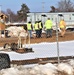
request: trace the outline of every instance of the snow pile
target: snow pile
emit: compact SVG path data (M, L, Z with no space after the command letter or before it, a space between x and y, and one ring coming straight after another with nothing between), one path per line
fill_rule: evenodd
M10 68L0 70L0 75L74 75L74 67L73 69L72 65L74 62L72 62L70 61L72 61L74 60L70 60L69 62L56 64L49 63L42 65L44 64L38 64L30 66L22 65L16 66L18 65L14 66L13 66ZM70 65L70 62L72 63ZM74 65L73 64L73 66L74 66Z
M18 37L19 33L21 37L24 37L28 35L26 31L26 29L25 31L22 27L12 26L11 27L7 27L9 28L5 29L9 31L8 36L14 37Z
M69 63L74 69L74 60L69 60L68 64Z
M41 75L39 74L44 75L54 75L58 73L58 68L54 65L50 63L48 63L44 65L39 65L35 66L30 70L30 74L35 75Z
M74 68L73 70L73 68L70 64L66 63L60 63L58 66L59 71L65 73L69 75L73 75Z
M16 66L18 67L13 67L5 69L3 69L0 71L0 75L31 75L29 73L29 69L26 68L22 66L23 67L19 66Z
M19 70L16 68L10 68L5 70L3 70L5 69L1 70L0 75L19 75Z

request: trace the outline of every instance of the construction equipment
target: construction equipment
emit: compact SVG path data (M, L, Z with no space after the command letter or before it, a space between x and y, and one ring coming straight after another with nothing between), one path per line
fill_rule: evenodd
M15 52L22 53L33 52L32 49L31 47L30 49L30 36L29 35L26 37L20 37L20 33L18 36L19 37L14 37L4 38L0 38L0 46L4 48L3 50L5 51L9 49L12 51L17 51ZM27 48L26 45L28 41L29 45ZM25 45L25 47L22 46Z

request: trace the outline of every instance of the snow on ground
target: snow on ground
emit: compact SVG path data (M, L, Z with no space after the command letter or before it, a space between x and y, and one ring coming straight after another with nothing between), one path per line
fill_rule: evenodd
M12 66L11 68L5 69L0 70L0 75L74 75L74 60L72 59L73 60L68 60L68 62L64 63L63 62L58 64L56 64L48 63L43 65L41 64L36 64L28 65ZM50 43L49 41L49 43L45 42L37 44L31 44L30 47L33 48L34 53L25 53L21 54L11 51L13 52L5 52L5 53L9 54L11 60L19 60L32 59L36 58L51 57L56 57L57 55L57 43L55 42ZM74 54L74 41L67 41L65 42L59 42L59 48L60 56L73 56ZM1 52L3 53L4 51L0 51ZM25 46L28 47L28 45Z
M7 69L2 69L2 70L0 70L0 75L74 75L74 68L73 67L74 65L71 65L72 63L70 63L70 61L72 61L71 59L69 62L66 63L52 64L52 63L48 63L43 65L42 64L36 64L31 66L26 67L25 65L19 65L19 66L12 66L13 67L7 68ZM73 60L74 61L74 60ZM73 63L74 63L74 62Z
M35 52L25 53L21 54L19 53L13 52L15 51L9 52L4 51L6 52L2 51L0 51L0 52L9 54L10 58L10 60L19 60L32 59L38 58L51 57L57 57L57 51L58 53L57 44L58 43L54 42L50 43L49 41L49 43L45 42L41 42L43 43L33 44L30 45L30 46L33 50ZM73 56L74 54L74 41L67 41L65 42L59 42L59 55L62 56ZM28 47L28 45L25 46Z

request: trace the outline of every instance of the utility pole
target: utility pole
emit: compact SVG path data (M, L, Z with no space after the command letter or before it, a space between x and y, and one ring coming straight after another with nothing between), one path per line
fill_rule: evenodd
M44 12L44 6L45 2L42 2L42 12Z
M8 14L9 20L9 24L10 22L10 14Z
M58 35L58 28L57 17L56 20L56 37L57 47L57 51L58 61L58 65L60 63L60 59L59 52L59 46Z

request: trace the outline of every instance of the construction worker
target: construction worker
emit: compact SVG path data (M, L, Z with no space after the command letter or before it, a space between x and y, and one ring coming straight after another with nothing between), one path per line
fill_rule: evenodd
M49 17L47 21L46 19L45 25L46 31L46 38L52 37L52 22Z
M39 26L39 38L41 38L42 32L43 25L41 21L38 22Z
M33 27L30 21L27 23L27 29L30 35L30 38L32 38L32 33Z
M5 21L3 13L0 17L0 34L2 38L2 33L5 37Z
M37 20L34 25L34 28L36 32L36 37L39 38L39 25Z
M61 31L60 30L61 36L62 38L65 34L66 26L66 24L63 18L60 22L59 26Z

